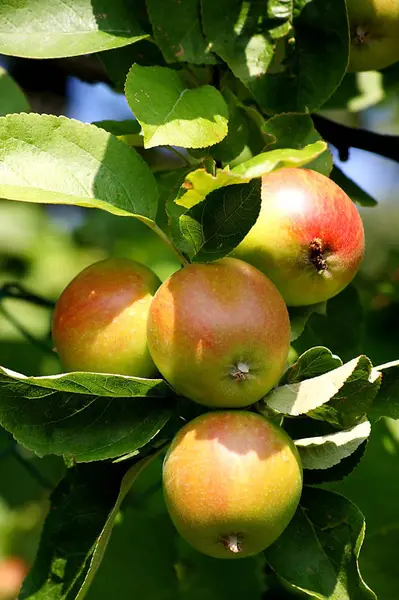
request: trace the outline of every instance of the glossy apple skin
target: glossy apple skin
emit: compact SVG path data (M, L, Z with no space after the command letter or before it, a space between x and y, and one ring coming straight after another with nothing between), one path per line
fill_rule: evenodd
M275 286L259 271L245 262L231 258L225 258L210 264L190 264L172 275L158 290L150 307L147 331L148 345L153 359L160 372L179 394L206 406L223 407L241 407L250 405L264 396L277 382L285 367L289 349L290 329L287 309Z
M61 295L54 310L52 331L54 343L62 364L67 371L85 371L120 374L143 377L152 377L157 371L148 351L146 336L146 329L149 307L156 290L160 284L158 277L147 267L129 259L116 258L98 262L83 270L67 287Z
M262 202L259 216L254 226L234 252L234 256L247 261L259 269L272 280L289 306L309 305L326 300L336 295L348 285L358 271L364 252L364 231L360 216L352 201L340 187L327 177L314 171L296 168L283 168L262 177Z
M275 541L281 534L292 518L298 505L302 489L302 469L300 459L294 444L284 430L257 414L249 411L216 411L199 416L183 427L174 438L165 458L163 468L163 485L165 501L174 525L182 537L198 550L210 556L218 558L241 558L259 553ZM239 546L237 553L228 548L227 540L238 538Z
M11 556L0 561L0 600L12 600L16 598L21 587L22 583L28 572L29 568L26 562L20 558L15 556Z
M399 61L399 0L347 0L347 5L351 34L351 41L349 71L362 71L379 70Z

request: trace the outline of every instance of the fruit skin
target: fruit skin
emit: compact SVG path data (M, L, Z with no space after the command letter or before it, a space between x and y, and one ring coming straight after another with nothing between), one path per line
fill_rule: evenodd
M174 525L182 537L198 550L215 558L241 558L259 553L275 541L287 526L296 511L302 490L302 467L296 447L284 430L256 413L245 411L215 411L198 417L183 427L175 436L165 458L163 468L163 485L165 501ZM234 543L237 538L238 548Z
M223 407L245 407L262 398L277 382L285 368L290 342L290 327L287 309L275 286L259 271L245 262L231 258L225 258L210 264L192 264L173 274L158 290L150 307L147 331L148 344L153 360L161 373L178 393L206 406Z
M260 214L255 224L241 243L234 251L234 255L249 262L266 274L275 283L288 306L296 306L314 304L328 299L336 295L348 285L358 271L364 252L364 234L362 222L356 207L343 190L330 179L314 171L296 168L283 168L262 177L262 200Z
M17 597L19 591L23 581L28 572L29 568L26 562L22 559L16 556L10 556L0 561L0 600L12 600Z
M87 371L119 374L144 377L152 377L157 371L148 351L146 339L146 327L149 308L154 294L161 282L149 268L132 260L121 258L114 258L95 263L83 270L65 289L57 302L53 316L53 340L64 368L69 371Z
M347 0L347 5L351 36L349 71L362 71L379 70L399 61L399 0Z

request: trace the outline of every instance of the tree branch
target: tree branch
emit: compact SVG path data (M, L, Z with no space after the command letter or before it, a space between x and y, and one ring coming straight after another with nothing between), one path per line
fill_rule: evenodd
M392 160L399 162L399 136L385 135L372 132L367 130L352 128L329 120L319 115L312 115L315 127L323 138L337 148L339 155L341 161L347 161L349 157L349 149L352 147L371 152Z

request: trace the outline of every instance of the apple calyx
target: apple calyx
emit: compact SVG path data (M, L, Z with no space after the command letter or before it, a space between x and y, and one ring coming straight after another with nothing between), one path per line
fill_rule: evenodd
M356 28L354 39L355 44L359 45L363 45L369 42L370 34L368 30L362 26L358 25Z
M247 379L249 375L250 371L248 364L244 362L239 361L236 365L233 366L230 372L233 378L237 380L238 381L242 381Z
M309 257L310 261L315 267L319 274L327 270L328 270L327 262L323 255L326 250L326 246L325 246L320 238L314 238L309 245Z
M221 541L223 545L228 551L233 553L236 554L240 553L242 550L242 535L237 533L238 534L231 534L227 536L221 538Z

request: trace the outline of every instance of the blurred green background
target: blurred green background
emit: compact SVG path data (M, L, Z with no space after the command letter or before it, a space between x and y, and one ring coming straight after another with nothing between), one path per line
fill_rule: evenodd
M193 600L205 598L258 600L269 585L274 587L275 581L267 579L261 557L232 563L202 557L178 539L166 514L160 487L160 459L143 474L124 504L103 564L89 594L91 600L143 598L147 600L174 599L176 577L180 583L180 597ZM75 207L50 207L0 200L0 285L18 282L28 290L54 301L69 281L86 266L109 255L129 257L147 264L163 279L179 267L173 254L153 232L134 219L122 219L97 210L87 210ZM399 164L353 150L350 161L339 166L379 201L378 207L361 209L366 232L367 250L364 262L355 284L362 310L356 317L359 330L356 348L369 356L375 365L399 358ZM359 467L345 480L328 486L355 501L366 516L367 534L361 557L361 566L365 579L378 594L380 600L394 600L399 597L399 573L397 566L399 543L399 423L386 419L375 423L365 456ZM51 490L65 470L62 461L54 457L39 459L17 445L5 431L0 430L0 559L20 555L29 565L33 561ZM50 311L17 299L0 299L0 364L25 374L52 374L60 371L56 354L51 350ZM30 64L28 77L26 65L17 62L10 66L26 90L33 108L40 112L64 113L87 121L109 118L122 119L128 116L124 100L103 84L86 84L73 77L63 78L52 89L37 63ZM367 78L362 75L355 90L335 99L323 114L347 124L358 125L380 132L399 133L398 77L391 74L386 92L383 79L376 74ZM353 325L353 315L349 306L339 316L333 332L322 326L319 315L312 323L320 341L352 358L351 340L344 335ZM274 588L268 598L290 597L287 592ZM23 330L44 344L44 349L28 342ZM304 346L313 339L308 335L299 343Z

